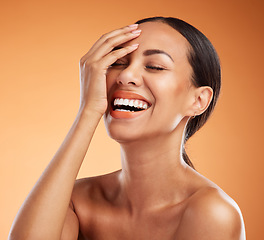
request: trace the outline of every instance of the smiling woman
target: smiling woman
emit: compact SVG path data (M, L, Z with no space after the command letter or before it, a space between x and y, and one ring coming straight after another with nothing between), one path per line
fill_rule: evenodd
M9 239L101 239L177 239L244 240L245 236L242 215L236 203L215 184L195 171L190 160L184 150L184 144L208 119L216 103L220 89L220 68L217 55L210 41L194 27L179 19L158 17L145 19L134 24L103 35L80 61L81 99L79 111L73 124L63 143L21 208L12 227ZM109 136L120 144L121 152L122 170L101 176L75 180L96 128L103 115Z

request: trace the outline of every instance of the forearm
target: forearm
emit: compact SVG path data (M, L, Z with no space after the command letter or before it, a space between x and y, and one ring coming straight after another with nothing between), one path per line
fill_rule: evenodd
M118 59L136 50L139 45L134 45L125 47L112 51L114 48L139 36L139 31L135 31L139 25L132 25L116 30L102 36L80 60L80 83L81 87L80 102L80 110L73 125L61 146L22 206L11 229L10 240L32 239L59 240L62 231L70 200L75 180L93 135L97 125L108 107L106 76L108 68Z
M83 111L78 114L75 121L61 146L27 198L21 208L18 214L11 230L10 239L51 239L60 239L60 235L63 227L65 217L68 209L72 191L76 177L86 153L95 130L100 119L99 115L91 111Z

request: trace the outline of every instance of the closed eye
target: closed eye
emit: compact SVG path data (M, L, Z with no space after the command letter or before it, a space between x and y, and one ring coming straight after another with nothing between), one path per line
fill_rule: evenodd
M127 64L128 63L120 62L116 62L112 64L111 63L110 67L119 66L126 66Z
M157 66L151 65L147 65L145 68L148 70L152 70L159 71L166 70L165 68ZM110 65L110 67L126 67L128 63L119 61L116 61L116 62Z
M148 65L147 64L146 69L156 70L161 71L161 70L165 70L165 68L156 66Z

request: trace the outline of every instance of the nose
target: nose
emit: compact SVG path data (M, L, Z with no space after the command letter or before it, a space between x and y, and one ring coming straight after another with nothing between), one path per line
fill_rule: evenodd
M139 69L138 69L134 66L129 66L127 67L121 71L116 80L117 84L124 85L130 85L141 86L143 81L142 78L141 74Z

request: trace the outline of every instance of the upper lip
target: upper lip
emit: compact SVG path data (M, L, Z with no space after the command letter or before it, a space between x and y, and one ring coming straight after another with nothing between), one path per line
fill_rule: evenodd
M112 97L112 101L111 102L115 101L114 100L114 99L119 98L128 99L132 99L145 101L148 105L149 108L151 105L151 104L147 99L140 95L136 93L135 93L128 91L118 90L114 92Z

